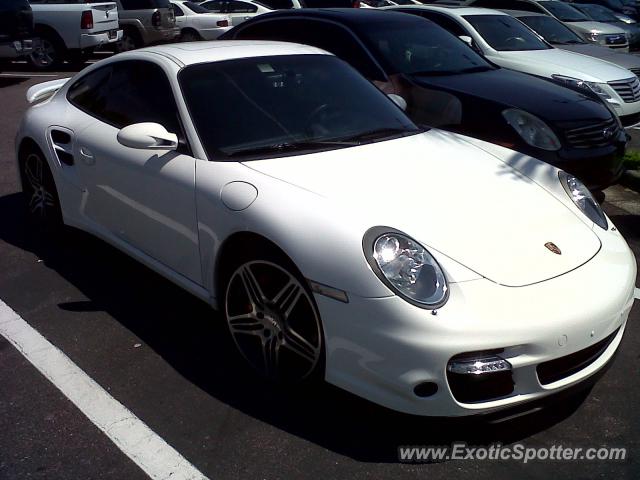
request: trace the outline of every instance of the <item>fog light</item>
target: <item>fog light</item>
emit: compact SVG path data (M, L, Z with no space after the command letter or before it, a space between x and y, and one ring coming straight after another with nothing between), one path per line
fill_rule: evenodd
M486 373L490 373L504 371L510 371L512 368L511 364L506 360L498 356L491 356L489 357L473 359L474 358L465 359L451 360L447 367L448 371L457 374L465 374L478 375Z

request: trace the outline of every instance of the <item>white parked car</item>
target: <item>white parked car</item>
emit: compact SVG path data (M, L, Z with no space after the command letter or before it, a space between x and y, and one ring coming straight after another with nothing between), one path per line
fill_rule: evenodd
M18 128L16 154L28 209L34 222L50 227L59 221L95 234L222 311L238 349L255 370L270 378L293 381L317 375L342 388L390 408L419 415L470 415L522 404L585 383L605 367L620 344L633 301L637 264L625 241L579 180L549 165L505 148L435 129L424 131L413 124L396 104L344 62L314 47L266 41L244 42L228 41L158 46L120 54L90 66L72 78L52 81L29 88L27 95L32 104Z
M202 7L215 13L222 13L227 15L231 18L232 26L237 25L258 15L270 12L274 10L259 2L248 0L208 0L200 4Z
M30 0L35 26L35 33L40 39L33 50L29 57L30 63L35 67L41 69L48 69L56 67L64 60L68 60L74 63L82 63L86 61L96 47L114 44L122 39L123 32L119 27L118 10L115 2L107 2L76 0Z
M191 1L181 0L172 0L171 3L174 13L176 21L176 25L180 28L181 34L182 41L214 40L230 29L231 20L228 15L213 13L198 4Z
M519 21L504 12L483 8L466 7L452 8L422 5L414 6L393 7L393 10L415 14L433 21L468 43L497 65L537 76L549 78L576 88L588 90L596 94L616 112L625 128L640 123L640 81L634 73L611 63L588 56L555 48Z

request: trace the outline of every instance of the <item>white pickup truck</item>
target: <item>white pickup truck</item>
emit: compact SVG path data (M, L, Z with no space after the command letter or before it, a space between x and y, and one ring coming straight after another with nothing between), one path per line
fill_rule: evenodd
M119 27L117 6L115 2L109 2L89 0L29 0L32 8L35 26L35 34L41 40L29 58L33 66L40 69L49 69L59 65L64 59L73 63L83 63L96 47L117 42L122 39L122 31Z

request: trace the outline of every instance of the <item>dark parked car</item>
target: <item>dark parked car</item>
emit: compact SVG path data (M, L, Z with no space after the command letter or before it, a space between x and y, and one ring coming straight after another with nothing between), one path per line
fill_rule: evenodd
M407 113L415 122L460 133L505 146L544 160L579 176L594 190L606 187L617 180L622 170L620 155L624 150L627 137L615 115L596 98L539 78L501 68L489 62L462 41L431 21L416 16L387 11L337 9L333 10L292 10L266 14L241 24L223 35L220 39L258 39L288 41L316 46L333 53L349 63L386 93L400 95L407 103Z
M577 4L595 4L603 6L617 13L627 15L634 19L638 19L638 10L637 5L629 1L619 0L568 0L568 3Z
M31 53L33 48L34 23L32 11L28 0L0 0L0 59L11 59L27 55Z

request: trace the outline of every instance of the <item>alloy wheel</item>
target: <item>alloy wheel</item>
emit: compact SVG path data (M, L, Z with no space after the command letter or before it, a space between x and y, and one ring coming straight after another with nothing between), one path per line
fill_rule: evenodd
M30 214L41 219L45 219L51 217L55 214L57 203L55 193L51 191L51 186L47 176L48 171L43 159L35 153L30 153L25 160L23 171L28 188L26 193L28 194L27 204Z
M293 274L276 264L268 261L257 260L242 264L232 275L228 283L225 298L225 310L228 326L237 347L252 367L270 380L283 381L299 381L309 376L316 368L321 357L322 345L322 336L320 322L315 305L308 291Z
M41 38L39 43L30 55L31 63L35 66L41 68L48 68L54 66L58 59L58 53L55 46L52 41L46 38Z

